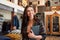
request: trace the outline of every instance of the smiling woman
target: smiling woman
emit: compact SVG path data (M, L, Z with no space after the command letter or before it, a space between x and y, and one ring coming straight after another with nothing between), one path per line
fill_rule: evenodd
M27 6L26 7L24 11L22 22L21 32L22 36L23 39L21 40L30 40L31 38L34 39L38 40L42 39L42 36L40 35L35 35L32 29L33 25L35 21L35 14L33 6L29 5Z

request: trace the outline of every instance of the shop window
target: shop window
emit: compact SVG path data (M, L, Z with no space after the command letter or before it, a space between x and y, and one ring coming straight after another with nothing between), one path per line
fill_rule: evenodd
M14 0L7 0L9 1L14 3Z
M9 1L11 2L11 0L6 0Z
M59 1L60 3L60 0Z
M57 16L53 17L53 32L59 32L59 18L60 17Z
M50 7L50 1L48 1L45 3L46 7Z
M22 0L22 4L25 8L27 4L27 2L29 0Z
M21 6L22 6L22 0L18 0L18 5Z
M32 5L32 2L29 2L29 5Z
M38 4L40 4L40 1L38 1Z

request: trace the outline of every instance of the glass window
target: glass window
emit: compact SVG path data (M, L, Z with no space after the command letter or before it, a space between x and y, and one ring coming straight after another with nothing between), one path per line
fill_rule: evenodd
M55 16L54 18L53 16L53 32L59 32L59 17Z

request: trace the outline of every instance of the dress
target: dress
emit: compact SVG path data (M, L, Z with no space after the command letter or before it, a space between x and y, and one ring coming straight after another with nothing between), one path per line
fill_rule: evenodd
M44 25L42 21L41 20L39 25L34 25L32 28L33 31L35 35L41 35L43 38L40 40L45 40L46 36L46 30ZM34 40L36 39L32 39L30 40Z
M46 37L46 35L44 31L46 30L43 28L44 25L42 24L42 22L40 23L40 25L33 25L33 27L31 28L35 35L42 35L43 38L41 40L45 40ZM37 40L32 38L28 38L28 36L27 35L29 34L26 32L27 30L26 29L27 29L27 27L24 27L24 31L22 31L23 32L23 40ZM42 34L42 33L44 33ZM41 33L41 34L40 34Z

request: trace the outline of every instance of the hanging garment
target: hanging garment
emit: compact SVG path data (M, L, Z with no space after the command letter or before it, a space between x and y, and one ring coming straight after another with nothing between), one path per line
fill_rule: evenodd
M16 29L19 29L19 21L17 16L15 15L13 18L13 26L16 26Z

